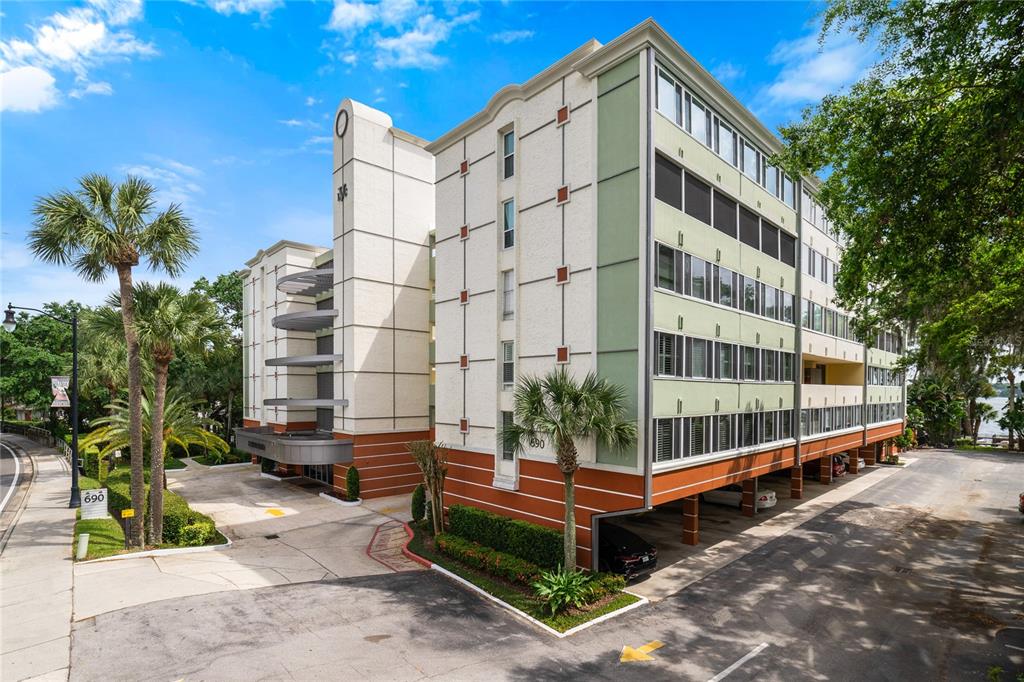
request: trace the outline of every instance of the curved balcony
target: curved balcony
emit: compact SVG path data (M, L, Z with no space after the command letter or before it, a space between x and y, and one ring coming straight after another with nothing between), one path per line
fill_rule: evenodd
M290 407L297 408L326 408L338 406L345 407L350 403L347 399L321 398L269 398L263 400L264 406Z
M314 355L300 355L266 359L265 366L309 367L332 364L343 360L343 354L316 354Z
M329 328L333 323L334 318L338 316L338 310L321 310L320 309L282 314L274 317L271 322L272 326L278 329L293 331L306 331L311 332Z
M303 431L276 433L268 425L259 427L239 427L234 429L236 436L236 447L244 452L284 464L300 465L349 464L353 461L353 441L336 439L328 432Z
M333 288L334 268L324 268L297 272L279 277L277 281L277 289L287 294L306 296L316 296Z

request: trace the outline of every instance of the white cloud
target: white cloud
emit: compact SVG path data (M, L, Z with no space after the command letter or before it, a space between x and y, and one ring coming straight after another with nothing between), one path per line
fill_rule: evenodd
M55 85L55 78L46 70L33 66L22 66L0 73L0 111L38 112L55 106L59 100L59 93Z
M535 35L535 31L523 29L524 30L510 30L502 31L492 34L488 38L489 41L505 44L509 44L530 39Z
M319 99L312 96L307 96L305 99L305 104L308 108L316 105L322 102L322 99Z
M218 13L227 16L235 14L246 14L255 13L259 14L261 20L266 20L272 12L280 7L284 4L282 0L208 0L209 7Z
M736 80L743 77L746 73L745 68L735 65L730 62L724 62L719 64L712 69L712 74L720 81L724 83Z
M113 94L113 89L110 83L101 81L102 82L90 82L81 87L74 88L69 92L69 96L76 99L89 95L104 95L108 96Z
M310 138L305 141L305 146L310 146L328 144L333 142L333 137L329 136L315 136Z
M819 101L825 95L839 91L860 79L875 62L877 55L872 45L858 41L855 37L845 34L831 34L823 45L819 45L817 29L802 38L777 44L769 57L768 62L782 66L775 80L761 92L761 98L768 107L779 109L795 109L806 104Z
M309 128L316 128L319 124L313 121L306 119L293 119L284 119L277 121L281 124L287 127L298 128L304 127Z
M457 26L475 21L479 16L479 11L459 15L449 20L439 19L432 14L426 14L419 17L412 28L396 36L378 38L375 43L377 51L373 65L378 69L395 68L436 68L446 62L445 58L432 52L438 45L448 40L453 29Z
M157 189L160 199L159 204L176 203L186 206L192 205L196 196L203 193L203 189L198 180L202 174L200 170L175 160L152 155L146 155L149 164L132 164L119 167L118 171L126 175L134 175L150 181Z
M354 52L348 52L340 55L340 61L350 66L355 66L358 62L358 55Z
M131 31L114 29L142 17L142 6L138 0L91 0L87 5L52 14L37 25L28 27L32 34L30 39L14 38L0 42L0 74L4 75L5 91L9 82L15 95L5 92L4 108L14 111L39 111L54 106L60 98L55 72L67 72L73 74L77 83L86 83L73 88L69 94L76 98L86 94L109 94L113 88L105 82L90 83L89 71L110 61L152 56L158 53L151 43L140 41Z
M326 28L337 32L346 33L357 31L367 26L375 20L377 13L377 6L366 3L359 0L354 1L344 0L335 0L334 6Z

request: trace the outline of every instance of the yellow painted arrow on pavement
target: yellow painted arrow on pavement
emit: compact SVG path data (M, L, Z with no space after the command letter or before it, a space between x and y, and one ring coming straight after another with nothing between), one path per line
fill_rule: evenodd
M637 648L630 647L629 645L623 647L620 658L620 662L629 662L653 660L653 657L647 654L663 646L662 642L658 640L654 640Z

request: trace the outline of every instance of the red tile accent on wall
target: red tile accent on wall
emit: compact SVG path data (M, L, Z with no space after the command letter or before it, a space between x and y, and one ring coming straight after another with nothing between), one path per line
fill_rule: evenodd
M459 365L460 369L468 369L469 365L468 355L461 355L459 361Z
M461 418L459 422L459 429L461 433L469 433L469 420L465 418Z
M568 346L561 346L556 349L556 363L564 364L569 362L570 355Z
M460 164L460 174L464 175L469 173L469 160L463 160Z
M468 239L469 235L469 230L468 225L464 225L460 227L460 239Z
M459 299L461 304L467 304L469 299L469 294L468 290L460 290Z
M570 197L568 184L557 188L556 199L556 203L560 204L568 202Z
M556 284L564 284L569 282L570 273L569 266L565 265L556 267Z
M561 125L568 122L570 113L569 106L562 106L557 110L556 117L556 124Z

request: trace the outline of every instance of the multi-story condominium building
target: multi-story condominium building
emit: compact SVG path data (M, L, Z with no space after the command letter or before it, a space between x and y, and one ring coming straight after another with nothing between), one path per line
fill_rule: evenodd
M776 137L652 20L603 45L590 41L522 85L505 86L478 113L428 145L391 127L385 115L346 100L340 108L335 146L335 253L333 306L322 284L299 291L297 283L325 282L330 250L281 243L248 262L246 427L334 431L334 481L353 461L382 494L404 490L418 479L395 445L428 432L450 447L445 504L468 504L560 528L563 480L549 445L514 454L501 447L501 428L512 420L516 378L564 366L578 376L592 370L624 387L639 436L636 448L617 452L583 444L576 478L578 562L593 567L601 521L683 499L682 539L698 542L698 494L730 483L744 486L743 513L754 514L758 477L776 470L791 470L791 494L801 496L803 464L819 460L822 479L831 477L831 455L850 451L872 463L880 447L903 429L904 379L893 370L901 350L898 334L881 334L867 346L854 338L849 316L832 301L842 245L815 200L815 179L790 177L768 161L781 147ZM328 318L321 310L339 310L330 350L307 328L282 332L281 313ZM323 381L314 405L313 369L264 367L294 353L304 359L315 343L318 353L336 353ZM413 169L399 169L398 143L408 147ZM287 437L264 435L272 448L289 442Z

